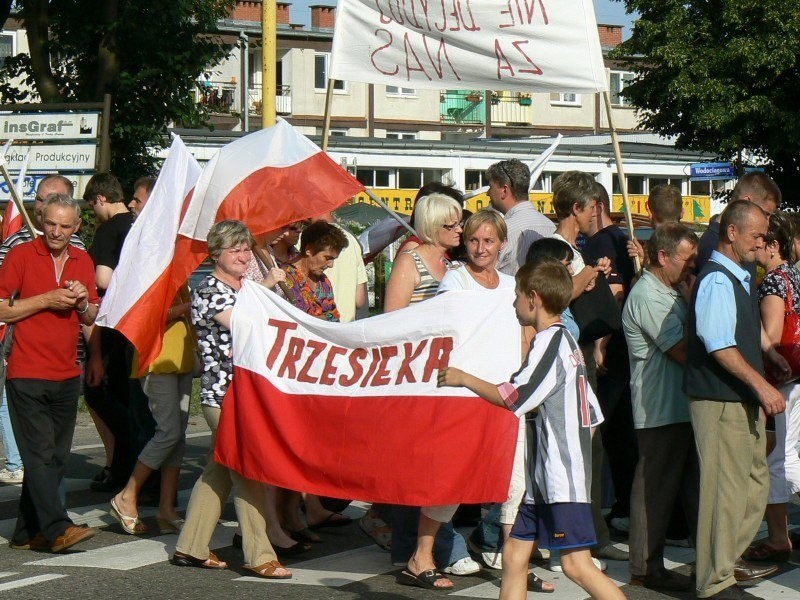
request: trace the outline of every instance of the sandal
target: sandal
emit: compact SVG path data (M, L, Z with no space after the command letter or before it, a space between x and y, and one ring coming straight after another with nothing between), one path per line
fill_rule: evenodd
M324 528L335 528L349 525L353 522L350 517L337 512L331 512L327 517L320 522L315 524L309 524L308 528L312 530L316 530Z
M555 586L550 582L543 580L533 573L530 573L528 577L528 585L527 587L528 591L542 593L553 593L555 590ZM550 585L550 588L545 588L545 585Z
M375 542L382 550L391 551L392 528L381 519L372 515L370 510L359 519L359 528Z
M117 520L125 532L132 535L140 535L147 532L147 526L141 522L138 516L130 516L122 513L116 503L115 498L112 498L110 502L111 508L110 515Z
M430 569L415 575L409 571L402 571L398 577L397 582L402 585L413 586L433 590L451 590L455 587L452 581L434 569ZM440 580L446 580L452 584L448 586L438 586L434 584Z
M787 549L777 549L770 546L764 541L759 544L748 548L742 556L743 559L750 561L787 562L791 553L791 548Z
M220 560L213 552L209 552L209 557L206 559L200 559L178 551L175 551L171 560L171 564L178 566L188 566L209 569L225 569L229 565L225 562Z
M185 519L180 518L173 520L162 519L157 517L156 519L159 530L162 535L173 534L178 534L181 530L185 522Z
M286 570L279 561L274 560L255 567L251 567L245 566L244 569L264 578L271 579L288 579L292 577L291 571L286 574L276 575L275 570L282 569Z
M322 543L322 539L308 528L304 528L296 531L287 531L288 535L292 538L298 542L307 543Z

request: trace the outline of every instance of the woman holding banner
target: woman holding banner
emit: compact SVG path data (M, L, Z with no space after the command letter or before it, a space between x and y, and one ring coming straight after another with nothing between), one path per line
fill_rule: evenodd
M386 291L385 312L397 310L435 296L448 268L446 253L460 244L462 211L460 204L449 195L434 193L419 199L415 207L415 225L422 244L399 254L394 263ZM400 583L431 589L453 588L453 582L437 571L434 556L434 539L439 563L445 565L444 572L465 576L479 570L479 565L470 558L463 537L455 531L449 523L458 505L416 508L392 507L392 535L391 550L393 563L407 563L407 568L400 577Z
M209 544L224 505L235 482L234 504L242 532L243 550L248 571L265 578L284 579L291 577L291 573L280 564L266 533L264 485L245 478L214 461L214 449L222 402L233 374L230 321L234 303L252 255L253 237L243 223L229 220L217 223L211 227L207 237L209 253L215 265L214 271L194 290L192 301L192 317L197 331L203 365L201 380L201 402L204 414L213 434L206 468L192 490L184 526L181 530L172 559L174 565L224 570L228 565L209 550ZM272 269L262 283L270 287L285 277L281 269Z

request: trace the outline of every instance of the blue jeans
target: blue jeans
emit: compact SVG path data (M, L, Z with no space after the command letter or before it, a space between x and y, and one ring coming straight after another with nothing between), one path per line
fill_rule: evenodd
M23 467L22 462L14 435L9 414L8 403L6 397L5 386L3 386L0 398L0 431L5 452L5 467L10 471L16 471Z
M391 517L392 535L391 558L392 562L407 562L413 554L416 548L420 509L416 507L400 506L391 506ZM442 569L453 564L459 560L469 556L465 540L462 535L455 530L451 522L442 524L435 539L434 546L434 560L438 568Z

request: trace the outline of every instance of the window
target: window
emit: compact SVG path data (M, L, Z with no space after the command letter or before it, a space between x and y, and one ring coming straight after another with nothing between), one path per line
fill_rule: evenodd
M645 194L644 189L645 177L640 175L629 175L625 178L627 179L628 194ZM621 194L622 192L619 183L618 175L615 173L612 178L612 194Z
M358 181L367 187L389 187L390 183L390 169L374 168L365 168L359 167L356 173L356 177Z
M682 190L682 178L651 177L650 176L648 181L649 191L651 191L658 185L670 185Z
M550 93L550 100L552 105L580 106L581 104L580 94L570 93Z
M5 59L14 55L14 44L15 38L13 33L0 33L0 67L5 66Z
M386 131L386 139L403 140L413 140L417 139L417 134L410 132L396 132Z
M465 189L468 191L478 189L488 184L488 178L484 182L485 175L485 171L480 170L466 169L464 178L465 184Z
M412 88L407 88L395 86L386 85L386 94L389 96L412 97L416 97L416 90Z
M347 131L345 130L337 130L331 129L329 132L329 137L346 137L347 135ZM320 136L322 133L322 131L320 131Z
M314 85L316 90L326 91L327 87L329 68L330 54L324 53L326 54L315 54L314 75ZM345 91L345 82L337 79L334 84L334 90L341 91Z
M546 192L552 190L552 183L553 173L547 172L542 172L538 179L533 183L532 190L535 191Z
M610 74L610 90L611 104L615 106L631 106L631 102L622 95L623 90L633 81L635 74L631 72L620 72L612 71Z

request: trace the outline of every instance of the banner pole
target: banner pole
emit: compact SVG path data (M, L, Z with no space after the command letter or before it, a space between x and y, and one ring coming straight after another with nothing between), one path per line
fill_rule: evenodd
M269 270L276 266L269 252L256 245L254 245L252 249L258 258ZM294 304L294 300L290 290L284 281L278 281L278 285L285 295L287 301Z
M10 193L11 199L16 205L22 217L25 226L33 239L37 238L38 234L25 208L22 200L17 193L15 186L7 167L7 162L4 154L0 154L0 173L6 182Z
M323 152L327 152L330 131L331 111L332 99L335 80L329 77L327 85L324 115L324 119L321 148Z
M635 240L635 235L627 188L627 184L625 175L617 132L613 122L612 111L609 92L605 90L602 94L606 110L616 164L619 183L622 195L622 206L626 221L628 234L631 240ZM638 256L633 258L635 270L638 272L641 268L641 265Z

